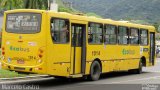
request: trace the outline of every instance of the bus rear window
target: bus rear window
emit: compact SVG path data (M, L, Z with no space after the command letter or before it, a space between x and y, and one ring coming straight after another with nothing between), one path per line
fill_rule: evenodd
M36 33L40 32L41 20L41 14L33 13L14 13L10 14L7 14L6 25L6 31L10 33L20 33L25 34Z

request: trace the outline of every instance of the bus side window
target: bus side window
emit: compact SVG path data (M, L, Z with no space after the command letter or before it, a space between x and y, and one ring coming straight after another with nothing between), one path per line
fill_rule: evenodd
M88 30L88 43L93 44L102 44L103 40L102 29L103 31L103 24L93 23L89 23Z
M64 19L62 19L52 18L51 21L51 33L52 39L54 42L55 43L63 43L61 44L65 43L64 44L69 42L69 21Z
M51 30L51 36L54 41L56 41L55 37L54 36L54 24L55 23L51 22L51 28L50 26Z
M88 42L92 42L93 40L93 36L91 32L91 27L88 27Z
M128 27L120 26L118 28L118 43L121 44L128 44L129 40L128 31Z
M143 45L148 45L148 30L142 29L140 31L140 44Z
M105 36L104 34L104 38L105 44L116 44L117 42L116 37L117 39L116 32L117 34L116 26L112 25L105 25L104 32Z
M130 44L139 44L139 29L135 28L130 28Z

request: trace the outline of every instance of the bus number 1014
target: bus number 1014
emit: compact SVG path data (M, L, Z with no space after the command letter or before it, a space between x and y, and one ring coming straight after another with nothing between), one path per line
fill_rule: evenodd
M100 56L100 51L92 51L92 56Z

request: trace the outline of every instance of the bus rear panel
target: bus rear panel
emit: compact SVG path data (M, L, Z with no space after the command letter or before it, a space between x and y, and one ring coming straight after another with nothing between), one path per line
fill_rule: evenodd
M43 33L43 27L40 26L44 23L42 23L42 15L39 11L39 13L27 12L14 12L10 13L6 13L5 16L6 17L5 21L5 28L3 31L2 47L2 51L3 59L2 68L5 69L13 70L21 72L28 72L37 73L35 72L43 73L44 66L43 65L44 61L43 60L45 57L45 39L44 37L45 33Z

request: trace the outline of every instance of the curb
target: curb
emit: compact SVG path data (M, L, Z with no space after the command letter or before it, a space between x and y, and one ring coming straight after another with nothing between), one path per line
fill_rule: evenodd
M0 78L0 80L12 80L23 79L32 78L36 78L49 77L48 75L36 75L34 76L29 76L23 77L19 77L7 78Z

